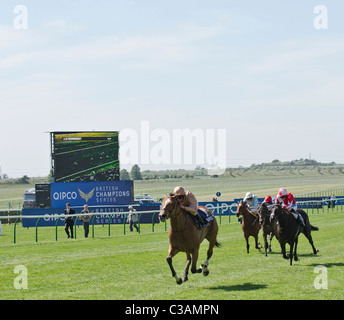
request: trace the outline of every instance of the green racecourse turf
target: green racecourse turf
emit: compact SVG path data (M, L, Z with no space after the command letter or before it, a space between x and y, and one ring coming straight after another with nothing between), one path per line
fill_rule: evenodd
M123 226L111 226L111 234L109 238L107 226L96 226L94 238L83 238L82 226L77 229L77 239L66 239L63 227L58 228L58 241L55 241L55 229L48 227L38 229L38 243L35 242L35 228L27 229L17 225L17 243L13 244L13 225L2 225L3 234L0 238L0 299L146 299L199 299L224 300L247 299L344 299L344 278L343 274L344 260L344 211L334 211L309 214L312 225L318 226L320 230L312 233L315 246L320 252L314 256L306 238L301 234L298 249L300 260L289 267L289 261L282 258L279 245L275 237L272 243L272 253L267 257L253 248L254 239L250 238L251 252L247 254L242 231L235 217L231 215L231 223L223 217L218 238L223 247L214 249L214 254L210 262L210 273L207 278L200 274L190 274L188 282L177 286L165 260L168 248L168 237L163 224L156 224L154 234L150 225L143 225L141 234L128 232L123 236ZM27 269L28 289L14 289L14 279L19 275L14 273L14 268L19 265L24 265ZM315 289L314 281L319 274L313 272L318 264L327 267L328 289ZM185 266L185 254L179 253L173 260L176 271L181 277ZM198 265L205 260L207 245L207 240L202 244ZM263 242L260 232L259 241Z

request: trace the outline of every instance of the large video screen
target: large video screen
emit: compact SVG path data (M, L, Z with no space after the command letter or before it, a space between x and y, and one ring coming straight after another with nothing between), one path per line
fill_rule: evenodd
M110 181L119 180L119 146L118 131L106 132L90 131L92 132L51 132L51 148L52 170L53 177L55 182L72 182L95 181Z

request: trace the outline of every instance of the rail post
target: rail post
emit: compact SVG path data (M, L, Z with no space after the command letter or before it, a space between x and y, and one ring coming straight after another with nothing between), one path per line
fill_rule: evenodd
M16 242L16 227L18 220L19 222L19 217L17 217L17 218L14 225L14 245Z
M38 226L39 222L41 219L41 217L37 219L36 226L35 235L36 233L36 239L35 237L36 240L36 244L38 241Z
M155 212L154 214L153 212L152 221L152 232L154 232L154 227L155 223L154 225L154 219L157 212Z
M108 227L108 235L110 238L110 227L111 221L113 214L111 214L109 218Z
M79 216L77 216L75 217L74 226L74 239L76 239L76 231L77 223Z
M55 225L55 239L57 242L58 238L58 233L57 228L59 220L60 222L61 217L60 216L57 220L56 224Z
M139 228L138 232L141 233L141 224L140 223L141 217L143 213L141 213L138 218L138 228Z
M94 238L94 221L96 216L95 214L92 218L92 238Z
M221 226L222 220L222 208L220 208L219 212L219 216L220 224Z
M126 213L125 215L124 213L123 228L123 233L125 236L126 232L126 221L129 214L130 213Z

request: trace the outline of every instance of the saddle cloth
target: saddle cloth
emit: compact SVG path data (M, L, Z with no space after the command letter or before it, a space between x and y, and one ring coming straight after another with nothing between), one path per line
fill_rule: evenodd
M208 214L206 210L202 208L198 208L198 213L202 218L205 222L206 220L208 224L210 222L215 219L214 218L213 216Z

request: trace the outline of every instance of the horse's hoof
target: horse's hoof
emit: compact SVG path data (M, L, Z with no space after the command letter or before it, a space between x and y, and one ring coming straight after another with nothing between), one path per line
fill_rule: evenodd
M317 250L313 253L316 255L319 251L320 250Z
M206 276L210 275L209 274L209 270L205 270L204 272L203 270L203 275Z
M177 281L176 279L176 283L179 285L181 285L183 282L184 281L180 278L179 277Z
M188 281L188 277L186 276L187 277L183 277L182 281L184 282Z

